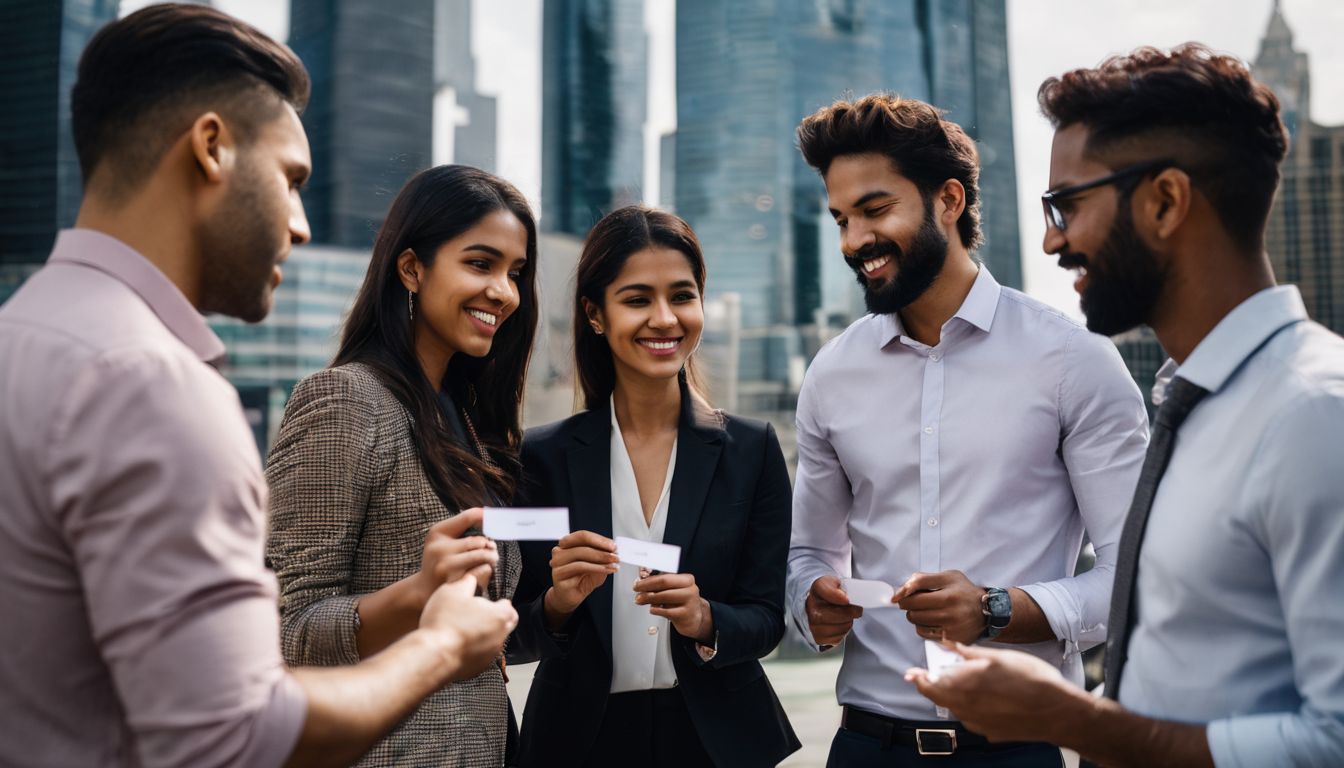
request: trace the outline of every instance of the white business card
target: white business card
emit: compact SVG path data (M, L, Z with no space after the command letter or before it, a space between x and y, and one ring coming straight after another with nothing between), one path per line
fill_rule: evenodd
M489 538L508 541L556 541L570 533L569 512L568 508L535 508L485 507L483 519L483 534Z
M944 673L964 662L964 658L954 651L946 649L938 642L925 639L926 665L930 680L935 681Z
M643 567L666 573L678 573L681 547L618 536L615 539L617 554L621 562Z
M853 578L843 578L842 583L842 588L847 594L852 605L868 608L886 608L895 607L891 600L895 593L895 588L891 585L881 581L857 579Z

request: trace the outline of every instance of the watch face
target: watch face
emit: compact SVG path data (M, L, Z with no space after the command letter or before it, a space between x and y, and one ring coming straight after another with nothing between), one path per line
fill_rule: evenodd
M1011 617L1011 598L1005 590L996 589L989 592L986 602L991 624L1002 626L1007 624Z

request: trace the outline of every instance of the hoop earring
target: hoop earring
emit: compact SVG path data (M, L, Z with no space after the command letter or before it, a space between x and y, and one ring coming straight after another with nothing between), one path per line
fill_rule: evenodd
M414 317L414 313L415 293L408 288L408 316L409 320L413 325Z

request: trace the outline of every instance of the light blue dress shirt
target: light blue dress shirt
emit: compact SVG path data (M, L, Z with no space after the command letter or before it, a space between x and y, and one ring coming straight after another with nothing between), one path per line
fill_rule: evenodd
M1118 540L1146 449L1147 421L1142 398L1113 344L1047 306L998 284L983 266L960 310L943 325L939 344L931 348L905 335L897 315L864 316L820 351L806 375L797 409L798 454L788 585L789 608L805 637L812 640L803 604L811 584L822 575L851 576L899 585L916 571L962 570L976 585L1024 588L1040 605L1059 641L1013 646L1049 661L1077 683L1082 677L1078 651L1104 641ZM924 645L902 610L896 607L866 610L849 636L836 690L841 703L905 719L935 719L935 706L901 678L907 667L925 665ZM1097 566L1087 574L1072 576L1085 528L1096 546Z
M1174 374L1210 390L1179 430L1173 456L1156 494L1141 549L1137 578L1136 619L1120 689L1120 703L1137 713L1162 719L1208 723L1207 735L1216 765L1221 767L1344 766L1344 340L1309 320L1296 287L1278 287L1259 292L1230 312L1177 369L1170 360L1161 373L1155 397Z

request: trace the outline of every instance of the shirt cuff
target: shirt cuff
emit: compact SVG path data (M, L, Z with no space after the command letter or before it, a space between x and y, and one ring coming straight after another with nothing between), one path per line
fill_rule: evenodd
M278 768L286 764L297 744L306 720L308 702L303 688L293 676L287 672L280 677L264 710L255 717L254 722L259 732L249 751L239 764Z
M1331 743L1331 739L1296 713L1275 713L1241 716L1211 721L1205 729L1211 755L1216 768L1264 768L1272 766L1321 765L1340 765L1339 742Z
M695 649L703 662L708 662L714 659L718 651L719 634L717 630L714 635L712 647L705 645L697 641L695 644Z
M823 652L834 647L830 645L822 646L817 644L812 634L806 611L806 599L810 591L811 585L819 578L826 575L835 575L827 569L815 568L809 572L801 573L795 576L790 582L796 586L796 591L789 605L791 615L802 638L814 652Z
M1092 626L1083 626L1084 618L1078 610L1073 595L1063 586L1053 581L1018 587L1036 602L1045 616L1051 630L1059 640L1065 641L1066 645L1070 647L1078 645L1086 649L1105 640L1105 622Z

